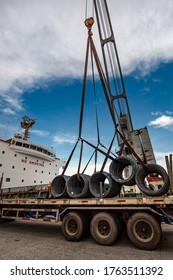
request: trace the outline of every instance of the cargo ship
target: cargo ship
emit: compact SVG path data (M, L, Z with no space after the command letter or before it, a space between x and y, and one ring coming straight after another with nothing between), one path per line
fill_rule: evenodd
M46 185L53 180L54 177L58 175L60 171L65 165L65 161L58 158L53 150L41 145L28 140L29 130L35 123L35 120L28 117L24 116L20 126L25 130L24 137L19 133L15 134L12 138L5 140L0 140L0 171L1 187L2 189L7 188L17 188L31 186Z

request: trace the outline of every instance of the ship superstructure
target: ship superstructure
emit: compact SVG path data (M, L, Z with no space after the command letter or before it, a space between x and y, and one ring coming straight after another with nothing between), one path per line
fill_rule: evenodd
M2 184L2 188L9 188L40 185L48 184L55 176L59 174L59 169L65 165L65 161L58 158L53 150L39 144L29 141L28 140L29 131L29 127L36 122L26 116L23 118L23 122L21 122L21 126L25 129L25 133L23 139L20 134L16 134L15 136L10 139L6 140L0 140L0 177L3 176Z

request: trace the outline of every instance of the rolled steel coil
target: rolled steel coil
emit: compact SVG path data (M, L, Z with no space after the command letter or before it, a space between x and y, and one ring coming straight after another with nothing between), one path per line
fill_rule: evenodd
M66 183L69 177L70 176L63 175L60 175L56 176L53 180L51 184L51 193L54 198L64 198L68 197L67 191L66 188Z
M138 167L138 165L136 161L134 159L123 156L119 156L121 157L118 157L110 163L109 171L113 179L117 182L124 185L130 186L135 185L135 174ZM124 171L126 167L131 167L130 174L130 175L125 178L123 175Z
M89 188L89 178L91 177L85 174L74 174L68 179L67 184L67 193L69 197L74 198L78 198L91 197L91 194Z
M105 172L96 172L91 176L90 181L89 187L91 194L95 197L102 197L104 198L109 197L113 197L119 194L121 190L121 184L120 184L113 180L112 176L109 173ZM106 180L107 178L107 183L105 182Z
M146 164L144 167L140 166L137 170L135 178L136 178L136 183L141 192L149 196L160 196L166 194L169 189L170 183L168 175L164 168L162 166L155 164ZM147 178L150 174L160 175L163 181L163 184L161 184L155 189L154 184L152 188L150 185L150 183L146 184Z

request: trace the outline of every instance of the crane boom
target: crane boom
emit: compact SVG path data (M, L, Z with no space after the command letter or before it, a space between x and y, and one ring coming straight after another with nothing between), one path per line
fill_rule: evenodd
M118 154L121 155L132 156L131 152L120 135L121 135L125 138L142 160L146 163L155 163L155 158L153 150L147 128L143 128L136 130L134 130L127 97L124 81L119 58L117 49L113 30L110 16L106 0L93 0L96 17L97 21L100 40L103 58L105 73L110 94L109 98L113 108L114 108L116 117L117 127L120 133L116 135L120 149Z

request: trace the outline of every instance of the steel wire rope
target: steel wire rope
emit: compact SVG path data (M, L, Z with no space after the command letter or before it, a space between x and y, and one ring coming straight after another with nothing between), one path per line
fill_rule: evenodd
M64 175L70 162L76 148L78 144L80 139L77 139L77 140L72 150L66 163L61 175Z
M98 57L97 51L96 51L94 43L91 37L90 36L90 40L91 54L92 52L96 63L96 64L102 85L105 95L108 105L109 108L112 116L113 122L115 124L116 124L113 112L112 111L112 110L109 97L108 98L108 93L109 89L107 84L107 80L106 79ZM107 161L108 157L110 158L110 153L115 137L116 133L114 131L114 135L113 138L109 147L109 149L107 149L107 153L104 153L101 151L106 157L103 163L102 168L103 170ZM94 147L94 145L93 145L87 141L84 140L84 142ZM92 66L92 70L94 69L93 64L93 58L91 55ZM100 143L100 139L98 138L99 141L98 144L101 144L103 148L104 147L106 148L104 145ZM99 151L98 145L96 148L95 146L95 151ZM94 82L94 91L95 89L95 80ZM94 77L94 71L93 73L93 79ZM98 119L96 120L98 121ZM97 123L98 126L98 122ZM99 134L99 131L98 132Z
M64 169L62 173L63 176L70 162L77 145L79 142L80 141L81 141L81 145L79 161L77 174L79 175L82 157L83 147L83 141L84 141L81 137L82 133L83 119L84 108L86 89L86 83L88 66L89 48L90 45L93 53L97 67L102 85L106 98L107 102L112 118L114 125L116 125L116 122L113 110L112 109L112 105L110 101L108 93L109 91L109 89L106 78L105 79L104 73L99 60L98 55L93 42L92 37L91 39L92 33L88 32L88 37L87 41L86 54L85 61L84 74L82 92L82 96L80 113L79 124L79 132L78 139L68 159ZM97 152L99 150L97 146L96 149Z
M88 15L88 0L86 0L85 3L85 19L87 19ZM93 0L92 1L92 12L91 12L93 19L94 17L94 4Z
M90 42L90 38L89 35L87 40L86 55L85 60L84 75L83 79L82 96L80 112L79 127L79 133L78 138L81 138L82 130L83 120L84 106L86 90L86 83L87 73L88 65L89 49Z
M88 1L86 0L85 5L85 20L87 17L87 13L88 5Z
M97 137L97 148L98 148L100 144L101 146L106 148L107 149L103 144L101 144L100 140L99 123L98 113L97 104L96 91L95 78L94 65L93 58L92 47L90 43L90 53L91 59L92 77L93 85L94 99L94 103L96 119ZM84 173L89 164L91 160L95 153L95 171L96 173L97 159L97 149L95 149L93 153L87 163L82 173ZM80 157L79 161L78 170L77 174L79 175L81 163L82 158L83 146L83 139L81 139L82 143L81 146Z
M91 63L92 73L93 93L94 91L94 101L95 113L96 121L97 135L97 139L98 143L97 144L101 143L100 142L100 135L99 124L98 111L97 104L96 89L95 78L94 67L93 58L93 54L92 49L90 44Z
M97 96L95 80L95 75L93 59L93 55L91 46L90 45L91 50L90 48L91 59L92 73L93 87L94 97L95 109L96 119L97 135L98 142L97 143L97 147L99 147L99 145L108 151L108 149L105 145L104 146L101 142L99 126L98 107L97 109ZM97 159L97 150L95 150L95 171L96 173ZM112 152L110 153L115 156Z
M82 140L81 141L81 144L79 160L77 172L77 176L80 181L80 176L79 176L81 164L83 151L83 139L81 138L82 132L83 122L84 106L85 102L86 88L86 83L88 67L89 52L90 44L90 36L88 32L87 44L86 51L85 63L84 70L83 84L82 91L81 109L80 110L79 128L79 132L78 139Z
M81 141L81 145L79 161L77 173L78 179L80 179L80 176L79 176L82 159L83 151L83 139L81 138L82 134L83 119L84 107L86 91L86 83L88 67L89 54L89 50L91 54L92 72L94 73L93 59L92 56L91 38L92 34L91 31L92 30L88 31L88 37L87 41L86 54L84 71L84 75L82 93L81 108L80 112L79 129L79 135L78 137ZM96 110L96 119L97 127L98 143L100 140L99 132L98 119L98 114ZM93 76L94 90L95 93L95 80ZM85 167L84 170L86 169ZM87 7L86 8L87 10ZM96 153L96 150L95 151Z
M81 142L80 153L78 166L77 173L78 180L80 181L81 179L79 173L80 175L81 162L82 162L83 148L83 139L81 139Z
M80 113L79 124L79 128L78 139L74 147L71 152L69 157L63 170L62 175L64 175L70 162L79 141L81 141L82 128L83 122L83 118L84 104L85 98L86 82L87 72L88 64L89 48L89 35L87 41L86 54L84 70L84 76L83 80L82 95L81 106ZM80 157L79 159L79 165L80 163ZM78 171L79 169L80 165L79 167L78 165ZM84 145L82 144L81 144L82 146Z
M113 143L114 143L116 133L114 131L114 134L111 142L106 154L105 159L102 165L100 172L103 172L104 169L108 159L109 158Z
M96 152L96 148L91 155L89 159L82 172L82 175L86 170L93 157ZM97 169L94 169L94 173L95 171ZM83 139L83 141L84 141L84 140Z
M101 65L96 49L93 41L92 38L90 38L92 47L92 52L93 50L94 57L96 64L99 75L103 90L104 90L104 92L108 106L114 125L116 125L116 122L113 108L109 97L110 91L108 85L107 80L104 74L104 72Z
M96 120L97 136L97 147L99 147L100 143L100 135L99 126L98 113L97 104L96 91L95 78L94 67L93 58L93 54L91 44L90 45L90 50L91 58L92 74L93 85L94 97L95 112ZM94 172L96 172L97 166L97 159L98 157L97 152L97 148L95 151L95 165Z

